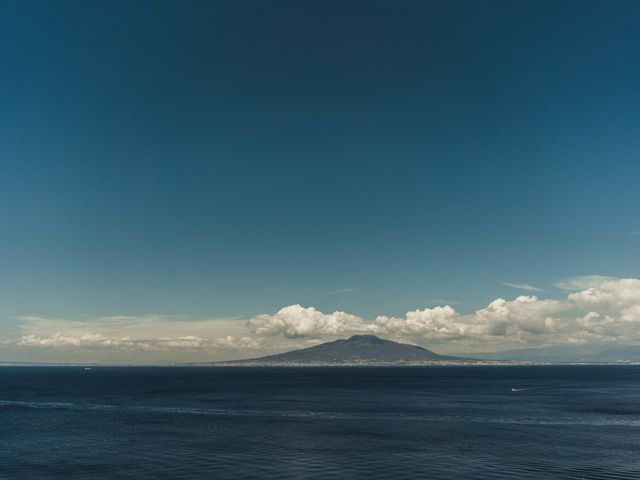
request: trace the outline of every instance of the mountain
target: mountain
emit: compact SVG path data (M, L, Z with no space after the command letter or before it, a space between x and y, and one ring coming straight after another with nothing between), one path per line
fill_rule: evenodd
M473 353L474 358L516 361L555 362L573 362L587 355L596 354L601 351L601 347L590 345L557 345L545 347L535 347L506 350L496 352L482 353Z
M590 344L571 344L567 345L557 345L548 347L528 348L487 353L474 353L473 358L514 361L571 362L600 363L633 362L640 362L640 345Z
M594 362L640 362L640 346L636 345L631 345L627 346L619 346L594 354L583 357L585 361Z
M311 364L324 363L342 364L347 363L384 363L458 361L468 361L469 359L439 355L429 350L415 345L405 344L383 339L373 335L355 335L347 339L342 339L324 343L311 347L253 359L229 362L235 364L249 363L256 364L294 364L307 363Z

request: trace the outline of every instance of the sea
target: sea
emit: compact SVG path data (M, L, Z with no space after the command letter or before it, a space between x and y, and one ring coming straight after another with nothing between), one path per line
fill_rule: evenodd
M328 367L19 367L0 367L0 479L408 479L640 479L640 366L577 366Z

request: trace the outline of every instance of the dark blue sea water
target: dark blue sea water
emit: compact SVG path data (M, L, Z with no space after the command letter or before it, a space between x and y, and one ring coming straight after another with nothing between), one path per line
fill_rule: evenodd
M155 368L0 367L0 479L48 478L298 479L640 479L640 366L553 366L544 367L268 368Z

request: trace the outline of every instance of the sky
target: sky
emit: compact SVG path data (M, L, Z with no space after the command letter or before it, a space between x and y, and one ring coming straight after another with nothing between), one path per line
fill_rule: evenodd
M576 343L640 343L640 58L640 4L635 1L258 1L60 1L4 0L0 10L0 360L142 362L234 359L286 350L365 331L451 353Z

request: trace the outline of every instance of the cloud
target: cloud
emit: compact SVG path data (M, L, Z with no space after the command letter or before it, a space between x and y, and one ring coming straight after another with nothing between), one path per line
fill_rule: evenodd
M553 284L558 289L573 291L596 287L607 281L616 280L616 277L597 275L587 275L585 276L575 276L566 278Z
M262 338L248 335L241 322L225 319L189 320L178 317L170 317L158 315L146 315L142 316L108 316L85 320L50 319L36 316L20 316L22 335L15 345L22 347L96 349L119 351L202 351L258 349L264 342ZM213 332L232 331L235 335L215 336Z
M588 308L609 314L618 318L624 322L637 323L640 327L640 279L619 279L605 281L597 287L593 287L577 292L571 293L568 297L569 301L583 308Z
M636 236L640 236L640 230L633 230L635 231L631 231L631 235Z
M415 300L410 302L410 304L415 305L440 306L443 305L458 305L462 303L461 301L452 300L441 298L431 298L433 299L419 300Z
M370 326L366 324L362 318L339 311L329 314L322 313L313 307L306 308L297 304L283 308L273 315L264 314L253 317L247 323L248 328L256 334L270 336L280 334L290 338L333 335L353 333L359 333L370 331Z
M544 292L544 290L530 284L517 284L506 282L502 282L503 285L516 289L517 289L536 292Z
M449 305L443 307L439 307L420 309L412 311L406 313L405 317L401 318L382 316L377 317L374 324L376 329L376 333L397 337L400 336L420 336L433 339L450 339L463 337L471 333L475 326L461 320L459 314Z
M339 289L328 292L315 294L315 296L329 296L338 295L356 292L356 290L351 288L342 288L344 289Z

